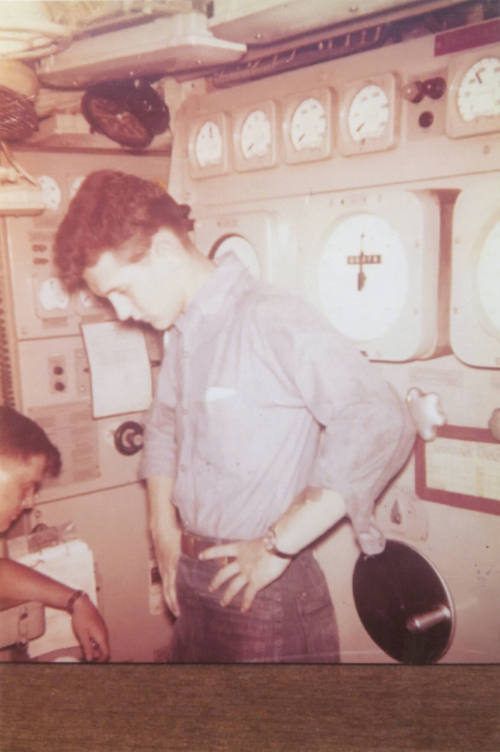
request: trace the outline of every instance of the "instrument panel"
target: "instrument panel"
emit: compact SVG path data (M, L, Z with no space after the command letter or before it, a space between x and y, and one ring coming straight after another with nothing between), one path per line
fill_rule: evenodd
M245 172L287 164L292 165L391 150L406 140L421 136L433 130L453 139L494 132L500 130L500 54L497 44L453 55L441 75L406 76L393 70L377 72L367 77L332 80L322 75L322 85L302 86L295 91L253 101L235 107L223 106L219 111L212 105L189 122L188 130L188 157L191 176L196 179L224 174L232 171ZM418 124L411 130L411 114L419 112ZM403 116L403 112L408 112L408 121Z

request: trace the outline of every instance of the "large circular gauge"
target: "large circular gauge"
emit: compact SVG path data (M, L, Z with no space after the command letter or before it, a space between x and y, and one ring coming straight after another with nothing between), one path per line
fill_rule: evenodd
M271 151L272 137L272 126L268 114L262 109L255 109L249 113L243 122L241 130L240 143L242 153L245 159L250 159L256 157L264 157Z
M342 219L335 224L326 241L318 266L320 299L324 312L336 328L346 336L357 342L369 341L383 336L393 325L404 308L408 292L408 269L405 249L401 238L393 227L385 218L369 213L356 213Z
M212 249L210 253L210 258L220 258L228 253L232 253L238 257L240 261L244 264L250 273L257 279L261 277L261 271L259 261L257 255L253 246L247 239L240 235L235 234L226 236L217 242Z
M491 56L482 58L469 67L458 85L456 101L459 113L464 122L471 122L480 117L492 117L500 115L500 58Z
M292 115L290 127L290 138L293 146L296 151L300 151L306 149L317 149L321 146L326 136L327 128L327 116L323 105L316 97L308 97L299 104Z
M498 220L489 233L480 251L476 274L478 295L481 308L487 320L495 332L500 332L500 220Z
M197 133L194 148L196 159L200 167L205 167L209 165L216 165L221 163L223 155L223 143L222 134L219 125L212 120L207 120L202 124Z
M348 113L348 126L350 137L356 142L372 139L379 138L383 135L389 120L389 101L386 93L382 87L376 84L367 84L354 97L350 105Z

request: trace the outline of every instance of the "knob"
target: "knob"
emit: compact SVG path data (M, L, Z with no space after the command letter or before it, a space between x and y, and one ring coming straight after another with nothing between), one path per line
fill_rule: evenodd
M440 76L429 79L424 82L424 89L426 95L433 99L438 99L442 97L446 90L446 80Z
M118 427L114 433L114 441L116 449L122 454L127 455L132 455L139 451L143 445L143 427L138 423L134 421L126 421Z
M402 96L407 100L413 103L417 103L421 101L425 95L425 86L423 82L418 80L416 80L407 84L402 90Z

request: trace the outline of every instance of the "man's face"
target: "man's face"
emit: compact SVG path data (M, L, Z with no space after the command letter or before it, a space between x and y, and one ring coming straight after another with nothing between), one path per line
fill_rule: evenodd
M28 460L0 457L0 533L5 532L24 509L32 508L34 502L34 497L42 482L46 466L46 459L44 455L32 455Z
M99 297L105 297L111 302L119 319L123 321L130 319L147 323L159 330L163 331L171 326L184 308L184 300L181 283L170 265L168 255L152 247L146 255L139 261L131 263L123 262L118 255L110 251L104 252L95 265L86 269L83 276L91 291Z

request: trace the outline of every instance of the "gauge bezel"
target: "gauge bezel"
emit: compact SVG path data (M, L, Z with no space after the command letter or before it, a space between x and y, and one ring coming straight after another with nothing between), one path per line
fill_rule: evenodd
M284 100L283 121L283 134L286 162L292 164L321 160L328 158L332 155L335 136L336 94L334 89L326 87L300 91L289 96ZM325 116L325 131L320 145L297 150L293 144L292 135L293 120L300 105L308 99L315 99L322 105Z
M229 139L229 131L227 115L223 112L217 112L213 113L207 112L193 120L189 131L188 142L188 158L191 177L195 179L206 178L219 175L227 174L230 168L228 143ZM216 163L212 163L204 165L200 165L197 157L196 144L201 129L209 121L213 122L218 128L220 132L222 143L222 151L220 160Z
M391 72L387 72L370 77L354 80L347 83L342 89L339 114L339 131L338 148L342 154L348 156L392 149L397 145L399 135L401 103L399 80L398 74ZM353 102L362 89L372 85L380 87L387 97L389 110L387 123L382 135L357 141L352 138L349 125L349 119Z
M458 55L450 63L448 71L448 89L446 119L446 132L449 137L456 138L485 134L500 130L500 115L492 116L483 115L471 121L464 121L458 107L458 97L461 86L469 70L479 61L486 58L496 58L500 64L500 56L498 45L493 46L486 46L467 54Z
M350 216L369 213L384 218L400 237L404 250L408 273L408 284L406 298L398 316L382 334L372 339L351 339L370 360L394 362L401 362L430 357L446 344L446 326L439 308L440 224L440 212L438 199L428 191L390 190L384 191L354 192L321 197L308 205L309 221L318 226L320 219L325 217L325 209L329 214L327 224L317 231L310 232L310 246L317 250L304 259L305 296L328 317L320 301L319 264L333 230L345 219ZM365 253L376 253L367 248ZM352 255L346 247L346 256Z
M273 167L276 163L277 159L277 104L272 100L264 100L264 101L249 103L246 107L237 109L234 113L233 118L233 135L234 157L234 166L237 171L249 171ZM270 131L270 140L269 147L264 155L245 156L242 143L242 134L246 123L249 117L256 111L263 111L269 121Z

